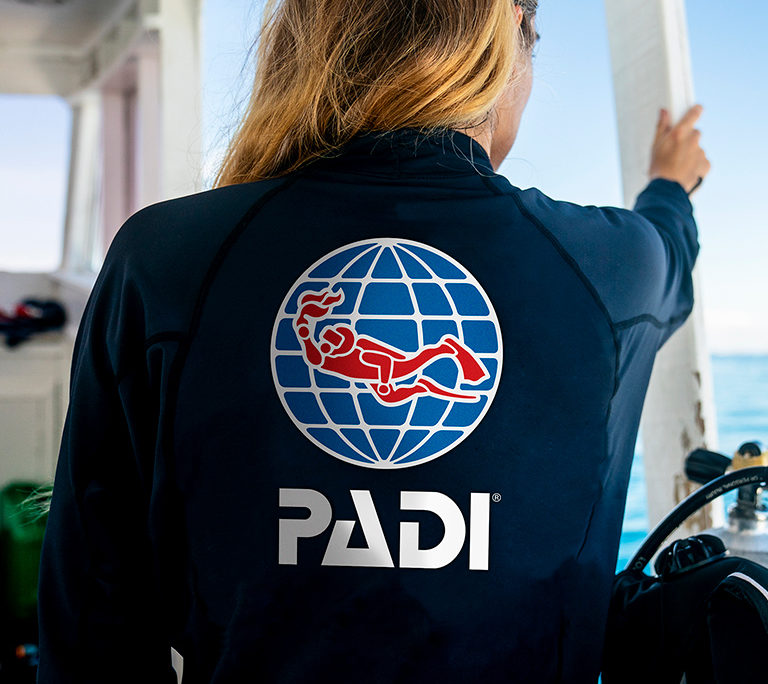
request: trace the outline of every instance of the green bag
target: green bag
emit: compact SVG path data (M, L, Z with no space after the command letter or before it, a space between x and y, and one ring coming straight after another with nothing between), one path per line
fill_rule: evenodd
M29 503L22 505L29 497L39 491L43 484L30 482L12 482L0 490L0 598L3 603L3 622L27 622L35 620L37 607L37 587L40 557L47 516L44 512Z

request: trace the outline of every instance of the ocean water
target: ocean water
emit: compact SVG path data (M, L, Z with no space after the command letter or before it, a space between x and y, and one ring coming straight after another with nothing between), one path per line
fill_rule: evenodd
M718 451L731 456L744 441L761 441L764 445L768 444L768 356L712 356L712 366L718 429ZM631 474L621 540L617 569L623 569L648 532L648 526L642 448L641 442L636 451Z

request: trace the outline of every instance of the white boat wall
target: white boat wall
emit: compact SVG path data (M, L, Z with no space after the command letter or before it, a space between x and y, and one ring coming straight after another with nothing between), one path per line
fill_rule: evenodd
M49 481L53 478L57 451L66 410L69 368L74 333L106 248L120 225L140 207L168 198L201 190L201 157L200 0L0 0L0 93L57 95L65 99L72 109L71 146L62 261L58 271L46 274L0 273L0 307L6 310L23 297L56 298L64 304L70 321L64 334L45 334L12 350L0 345L0 487L13 480Z

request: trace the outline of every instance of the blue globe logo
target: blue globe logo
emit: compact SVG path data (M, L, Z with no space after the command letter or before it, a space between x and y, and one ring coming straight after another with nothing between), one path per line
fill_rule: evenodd
M502 363L502 344L499 324L491 302L476 279L453 258L425 244L401 239L382 238L345 245L316 262L299 278L284 299L274 325L272 340L272 373L282 405L299 430L319 448L344 461L369 468L401 468L420 464L441 456L464 440L481 421L496 394Z

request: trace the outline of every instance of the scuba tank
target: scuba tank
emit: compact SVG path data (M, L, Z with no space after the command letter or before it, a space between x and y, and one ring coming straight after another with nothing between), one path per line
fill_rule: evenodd
M729 506L727 514L727 522L724 527L707 530L706 533L716 536L721 539L732 554L747 558L768 568L768 491L764 485L752 483L738 487L737 501ZM723 475L727 470L736 471L751 467L768 467L768 451L764 451L760 442L746 442L739 447L732 459L718 453L700 449L693 451L686 459L686 474L689 479L700 484L706 484L715 478Z
M676 506L645 539L625 570L615 577L607 624L602 680L606 684L681 684L739 684L766 680L764 655L768 650L768 505L763 493L768 481L768 457L757 442L744 443L732 458L700 449L691 453L685 463L688 478L705 484ZM672 542L659 553L654 564L655 576L643 572L663 542L694 512L732 489L739 489L736 503L729 507L727 526Z

